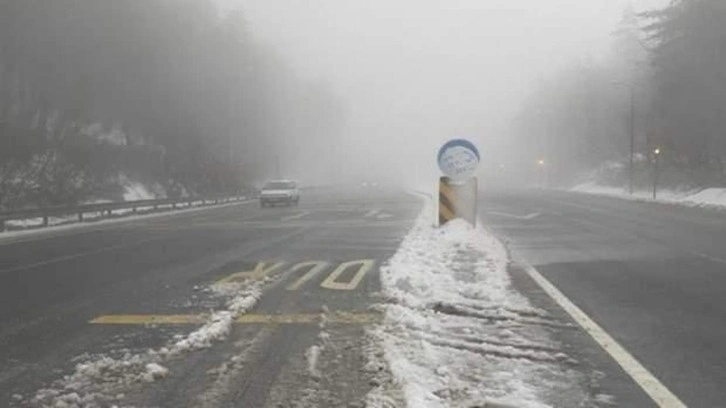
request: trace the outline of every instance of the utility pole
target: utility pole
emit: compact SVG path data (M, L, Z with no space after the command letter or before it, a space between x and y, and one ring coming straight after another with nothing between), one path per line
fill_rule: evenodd
M630 95L630 113L629 122L630 144L629 167L629 194L633 196L634 184L634 146L635 132L634 128L635 112L635 94L634 86L631 84L618 81L611 81L611 84L616 85L623 86L629 89Z
M629 172L629 194L633 196L634 170L634 134L635 104L634 89L632 85L629 85L630 95L630 118L629 122L630 128L630 149Z
M277 179L281 179L280 168L280 160L279 155L275 157L276 167L276 177Z

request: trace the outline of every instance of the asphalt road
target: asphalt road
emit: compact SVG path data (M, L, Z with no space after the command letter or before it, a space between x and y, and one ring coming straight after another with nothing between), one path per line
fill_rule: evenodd
M177 336L188 334L199 325L180 323L170 324L154 323L167 316L190 320L224 305L202 288L238 273L266 267L277 282L266 290L249 321L234 325L228 341L205 351L166 361L169 376L152 387L137 387L104 399L125 406L197 407L204 406L276 407L281 406L338 406L361 400L372 386L362 366L363 324L376 317L368 308L378 289L378 267L393 253L420 210L421 200L404 193L377 188L305 191L299 207L259 208L257 202L59 232L43 232L20 239L0 237L0 406L33 406L38 390L57 387L57 381L79 370L77 364L161 347ZM314 370L325 370L326 377L311 375L309 349L318 343L324 349ZM97 381L103 381L103 373L95 373Z
M689 407L726 407L726 271L726 212L567 193L520 191L516 192L489 192L480 201L481 215L485 224L507 243L514 255L532 265L582 310L601 326ZM562 339L576 349L584 364L598 374L599 386L614 396L617 405L627 407L656 406L595 343L581 332L559 333ZM557 312L557 308L514 265L513 273L519 286L541 305Z
M373 375L364 369L366 348L364 326L378 318L371 305L378 302L378 267L393 254L421 208L420 200L402 192L377 188L307 190L299 207L260 208L256 202L66 230L49 230L22 237L0 237L0 406L33 407L44 405L32 398L52 392L74 392L67 384L89 381L91 394L79 394L110 405L146 407L317 407L360 406L373 384ZM532 265L633 355L689 407L720 407L726 399L726 325L726 213L722 212L554 192L489 192L479 200L483 224L506 242L516 258ZM135 380L123 388L114 383L131 369L117 366L94 371L78 365L110 358L120 361L157 349L198 329L202 316L225 307L224 301L206 290L214 283L257 273L270 281L258 305L235 324L227 339L210 348L163 360L169 375L151 385ZM550 331L575 361L570 368L585 373L585 388L600 398L595 406L647 407L656 405L588 334L572 324L553 326ZM510 268L516 288L564 322L570 318L514 262Z

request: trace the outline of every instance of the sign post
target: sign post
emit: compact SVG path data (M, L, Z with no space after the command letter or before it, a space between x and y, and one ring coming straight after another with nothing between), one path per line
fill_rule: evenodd
M439 226L455 218L463 218L472 225L476 225L477 193L477 180L474 176L480 160L478 149L470 141L462 139L455 139L447 142L440 149L438 155L438 165L444 176L440 178L439 187Z

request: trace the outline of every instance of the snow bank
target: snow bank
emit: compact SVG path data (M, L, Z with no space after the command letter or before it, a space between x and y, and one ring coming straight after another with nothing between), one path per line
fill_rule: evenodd
M726 188L708 188L695 193L688 195L681 200L684 203L700 206L709 206L726 207Z
M169 369L162 364L191 351L207 348L227 337L236 318L253 307L261 297L262 282L245 283L236 282L227 284L213 286L212 290L219 295L228 297L225 310L213 312L202 326L188 334L170 341L168 345L155 350L151 349L141 353L126 352L121 357L112 357L104 355L87 357L85 361L76 365L72 373L53 383L51 387L39 390L27 404L34 407L80 408L110 406L122 399L127 388L138 383L151 383L164 378L169 374Z
M511 288L507 267L509 260L505 248L491 235L482 228L473 228L462 221L454 221L441 228L431 227L431 205L427 205L395 254L381 270L382 290L387 302L384 306L385 315L382 324L372 329L370 334L380 345L389 368L395 379L402 387L407 406L413 408L464 407L482 406L547 407L541 394L543 387L550 391L571 387L573 381L559 363L568 359L549 338L542 325L533 324L548 321L547 313L531 307L527 300ZM378 388L369 393L369 404L374 407L386 398Z
M695 207L726 209L726 188L710 188L699 190L676 190L658 189L656 201L652 199L652 191L636 190L631 196L625 188L603 186L593 182L588 182L573 187L569 191L574 192L605 196L614 197L638 201L651 201Z

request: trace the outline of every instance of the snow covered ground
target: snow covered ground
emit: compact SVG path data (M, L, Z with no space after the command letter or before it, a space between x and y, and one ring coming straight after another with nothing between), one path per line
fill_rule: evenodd
M509 261L508 253L500 242L482 227L473 228L462 221L454 221L441 228L431 226L432 205L428 204L395 254L381 270L382 291L385 299L383 322L370 330L371 339L378 344L379 355L368 356L371 365L382 359L397 384L407 407L420 408L493 406L500 407L519 407L582 406L591 399L580 387L581 375L567 368L571 360L543 328L553 321L546 312L532 307L527 299L512 288L507 268ZM369 393L369 406L398 406L396 393L380 385ZM567 395L567 403L563 405L557 395Z
M726 209L726 188L708 188L699 190L687 190L677 191L665 189L658 189L656 202L683 205L693 207L698 207ZM632 196L628 193L627 189L600 185L592 182L587 182L574 187L568 190L574 192L606 196L615 197L639 201L654 201L652 198L652 191L637 190Z

